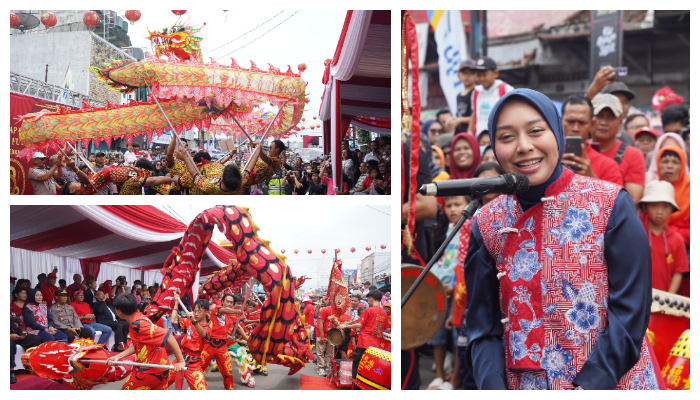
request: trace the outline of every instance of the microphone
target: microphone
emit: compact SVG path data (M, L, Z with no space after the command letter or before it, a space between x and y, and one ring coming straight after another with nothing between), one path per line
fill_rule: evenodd
M418 192L423 195L440 197L449 196L462 196L467 195L473 198L479 198L489 193L509 194L522 193L529 190L530 183L528 178L522 174L514 174L509 173L495 177L439 181L432 183L422 185Z

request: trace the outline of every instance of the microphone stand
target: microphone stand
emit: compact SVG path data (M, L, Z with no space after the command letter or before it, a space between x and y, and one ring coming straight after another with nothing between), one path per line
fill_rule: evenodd
M463 224L472 217L479 207L480 203L480 199L474 199L462 212L462 217L457 223L452 231L448 236L412 285L401 300L401 309L405 305L429 271L442 255L445 249L459 231Z

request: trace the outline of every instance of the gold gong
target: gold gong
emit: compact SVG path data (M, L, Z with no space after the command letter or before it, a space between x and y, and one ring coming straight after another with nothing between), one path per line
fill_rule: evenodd
M425 277L401 311L401 350L407 350L418 347L424 344L436 334L445 320L447 306L447 302L442 282L430 271ZM401 269L401 299L424 269L419 266L404 264Z

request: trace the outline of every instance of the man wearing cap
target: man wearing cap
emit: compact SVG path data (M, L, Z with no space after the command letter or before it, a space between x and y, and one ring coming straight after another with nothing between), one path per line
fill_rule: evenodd
M625 187L634 201L636 205L642 197L645 180L645 164L644 157L640 150L621 142L616 136L622 123L622 106L618 98L610 94L598 94L592 100L594 115L591 143L598 143L600 147L600 153L616 162L620 169Z
M80 321L83 326L91 331L91 337L96 338L96 331L102 332L97 344L106 344L109 340L112 330L109 326L102 324L96 322L96 317L90 305L84 301L84 293L82 289L78 289L73 292L74 301L70 305L74 308L76 313L80 319Z
M41 152L35 152L32 159L33 167L28 170L28 177L33 188L33 193L36 195L56 195L56 186L55 179L63 177L63 172L61 165L63 158L61 154L51 160L51 167L47 168L44 163L46 156Z
M79 318L73 306L68 303L68 293L64 290L60 290L56 292L56 299L57 301L49 310L53 319L55 328L66 334L68 338L68 343L72 343L75 337L84 338L91 338L91 332L89 329L83 328Z
M38 289L42 292L43 298L49 308L56 300L55 294L58 289L55 285L57 279L56 274L53 272L47 275L47 281Z
M607 181L622 186L624 182L619 168L614 161L602 155L586 143L591 129L593 117L593 107L590 100L586 97L581 95L571 95L565 99L562 105L562 116L561 118L565 136L570 137L580 137L582 145L581 158L571 153L565 153L561 161L578 174Z
M675 200L675 191L673 185L666 181L653 181L645 187L644 196L639 203L641 209L648 217L644 223L651 249L652 273L652 288L670 292L677 293L681 285L684 273L689 272L689 266L684 239L679 233L666 227L666 222L671 214L679 209L678 205Z
M105 163L105 152L98 152L95 156L94 170L97 173L103 170L107 166ZM100 195L111 195L114 193L113 184L114 183L110 182L104 187L99 189Z
M491 110L498 100L507 93L515 89L512 86L497 78L499 74L497 63L491 58L487 57L482 57L476 61L475 67L478 85L474 89L471 97L472 109L472 119L470 123L469 131L476 135L476 134L488 129L488 120Z
M457 112L454 121L457 125L454 131L456 133L467 132L469 123L471 120L472 109L471 104L471 99L473 91L476 85L476 61L469 59L462 61L459 66L458 77L463 84L464 88L457 97Z
M635 93L629 89L625 83L615 80L616 70L611 66L603 66L598 72L588 89L586 94L589 99L593 99L598 93L607 94L611 94L618 98L622 106L622 113L621 118L623 121L627 118L630 106L630 101L636 97ZM633 145L632 137L623 130L619 130L617 134L617 138L627 145Z
M657 132L652 128L648 126L643 126L638 129L633 133L634 139L634 146L641 151L645 158L645 164L648 169L649 163L650 165L651 158L650 154L652 154L656 144L658 136Z

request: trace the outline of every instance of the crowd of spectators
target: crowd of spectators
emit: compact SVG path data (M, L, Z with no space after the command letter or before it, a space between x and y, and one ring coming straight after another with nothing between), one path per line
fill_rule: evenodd
M564 132L575 146L567 146L562 162L575 173L620 185L628 191L637 207L637 212L647 232L651 249L652 267L652 287L673 293L680 292L685 277L689 277L690 223L690 127L689 106L685 104L671 105L655 112L643 112L630 105L636 94L622 82L614 80L615 70L611 67L602 67L585 93L571 95L562 102L560 114ZM504 173L495 158L485 120L498 99L514 88L498 79L498 68L491 58L485 57L476 61L468 60L461 63L459 75L465 88L457 98L458 114L453 116L449 110L439 110L435 116L422 121L417 179L418 187L432 181L496 176ZM461 212L471 199L467 196L435 198L418 194L416 198L414 252L410 254L403 250L401 261L418 265L431 259L461 216ZM433 354L435 377L428 385L429 389L473 388L460 372L457 345L464 304L455 314L448 308L446 320L438 333L427 345L427 354ZM445 286L450 308L455 297L453 291L460 274L465 274L458 264L460 236L458 232L432 270ZM409 212L409 173L405 173L406 190L403 194L402 225L406 224ZM409 136L404 144L404 169L410 172L411 141ZM482 205L493 199L496 194L481 198Z

